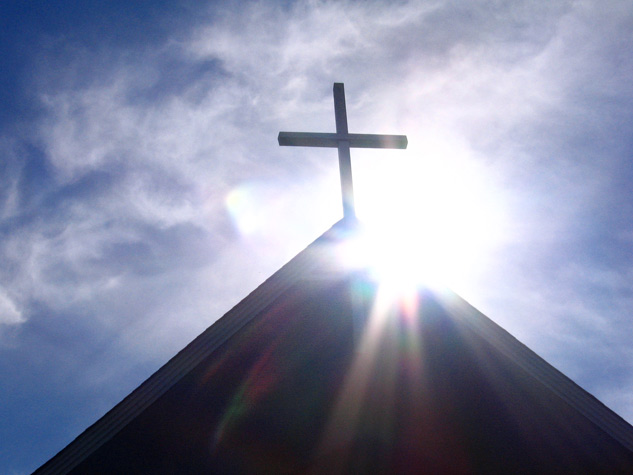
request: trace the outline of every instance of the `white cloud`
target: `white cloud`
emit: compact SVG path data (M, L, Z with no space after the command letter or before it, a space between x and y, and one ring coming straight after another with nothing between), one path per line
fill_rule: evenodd
M12 325L21 323L25 321L25 320L21 312L17 306L3 290L4 289L0 288L0 324L7 324Z
M1 245L15 267L7 288L23 302L41 301L56 311L78 310L119 331L129 346L139 343L136 334L154 334L156 339L167 338L179 308L184 308L182 318L199 330L196 315L207 307L216 317L256 282L231 282L216 276L252 272L252 261L266 261L257 269L261 280L326 227L339 213L338 195L324 197L324 191L338 193L335 156L323 151L278 149L275 136L279 130L333 130L331 82L346 82L350 128L356 132L407 133L410 144L409 155L420 160L447 160L454 166L476 160L482 173L476 186L506 204L505 216L513 215L502 251L523 255L507 263L490 261L492 291L481 290L480 304L494 313L506 312L506 323L535 342L546 328L560 330L562 314L573 312L588 323L594 314L584 301L559 304L560 295L574 296L569 286L550 284L558 276L530 271L524 265L529 258L534 268L547 265L548 251L570 236L587 206L601 199L618 158L597 164L589 157L578 157L572 141L598 127L610 105L586 101L587 92L602 100L611 89L628 95L627 59L616 53L629 21L622 3L619 11L595 10L590 2L509 3L381 2L297 2L287 7L252 2L217 13L212 22L178 38L134 54L123 52L95 59L87 53L65 58L67 71L42 80L40 93L47 111L37 136L51 169L54 203ZM260 224L252 236L238 235L225 204L229 192L248 192L251 206L261 205ZM1 209L5 213L16 213L17 194L10 192ZM361 177L366 164L360 152L353 165ZM195 236L192 246L177 237L181 231ZM210 303L206 288L226 297ZM622 311L631 306L619 295ZM172 76L181 67L186 79ZM594 269L587 263L586 276Z
M51 39L55 54L35 59L33 92L42 99L43 114L37 123L15 126L15 135L0 138L0 320L28 358L46 354L50 380L67 382L64 392L91 387L91 399L103 411L341 216L335 151L277 147L278 130L333 131L334 125L331 89L333 81L345 82L351 132L408 134L410 149L385 156L354 150L353 162L359 211L363 194L388 198L388 185L415 188L409 197L429 197L415 189L433 184L439 191L427 199L431 206L443 198L489 207L502 223L498 239L464 285L463 297L631 421L631 315L633 311L629 169L633 116L633 12L628 1L476 2L414 1L333 2L313 0L275 6L266 2L242 2L239 7L210 5L189 30L181 29L161 44L142 39L143 48L104 45L98 51L64 38ZM451 239L486 235L480 222L469 220ZM413 202L411 219L420 219L419 203Z

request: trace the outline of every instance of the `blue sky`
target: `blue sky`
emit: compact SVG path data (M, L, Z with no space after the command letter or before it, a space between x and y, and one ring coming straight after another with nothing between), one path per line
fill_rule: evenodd
M0 473L28 473L42 464L137 386L168 359L341 216L336 154L333 150L280 148L276 140L279 130L333 132L332 82L345 82L350 132L408 134L408 151L352 151L359 214L371 219L396 218L421 247L434 249L453 289L630 422L633 422L633 191L633 8L628 1L476 2L424 1L413 2L60 2L3 2L0 8L0 411Z

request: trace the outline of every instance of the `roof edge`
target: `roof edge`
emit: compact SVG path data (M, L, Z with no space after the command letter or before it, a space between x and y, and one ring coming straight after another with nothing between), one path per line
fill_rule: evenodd
M164 394L191 370L242 328L303 276L307 274L331 274L336 269L325 245L340 240L355 225L344 219L335 224L267 279L225 314L217 320L104 415L80 434L64 448L36 470L33 474L60 474L67 473L78 465L92 453L112 438L138 415Z
M481 336L499 351L508 357L522 368L529 374L551 390L559 397L593 423L599 427L629 450L633 451L633 426L594 396L541 357L488 317L482 313L453 291L445 290L452 295L443 300L446 308L469 328Z

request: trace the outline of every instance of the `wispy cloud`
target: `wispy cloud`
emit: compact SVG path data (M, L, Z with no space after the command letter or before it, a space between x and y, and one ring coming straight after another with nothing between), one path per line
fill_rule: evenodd
M10 299L8 295L0 289L0 323L9 324L14 324L21 323L24 319L21 313L16 306L16 304Z
M83 360L81 387L102 387L126 373L130 387L187 342L340 216L335 154L322 150L280 150L275 139L279 130L333 131L331 83L346 82L350 129L355 132L408 134L410 146L406 157L383 158L363 151L353 155L359 201L389 183L414 182L420 187L432 184L439 172L448 184L436 190L435 204L444 199L489 207L503 223L493 245L462 291L470 301L631 419L633 415L626 393L632 388L629 342L633 333L625 321L632 310L631 167L633 11L627 1L601 2L339 2L303 1L283 4L244 2L238 6L207 5L163 34L115 39L117 32L103 31L104 42L84 44L72 35L40 35L29 69L29 97L38 98L38 113L15 124L0 140L0 327L0 338L18 348L41 345L58 360L49 364L72 381L74 354ZM412 190L412 214L420 210L420 190ZM104 394L102 403L104 408L122 395ZM470 220L461 234L479 236Z
M36 136L47 167L42 199L50 205L25 225L20 244L27 292L52 304L88 299L136 274L184 271L212 265L216 255L233 244L236 234L225 202L232 189L275 176L286 187L290 177L314 174L332 182L330 168L310 150L301 160L275 147L275 133L288 124L318 130L331 121L329 83L344 79L358 96L351 104L350 122L362 130L389 123L387 133L406 124L414 153L434 152L423 145L441 137L449 151L482 160L490 173L491 185L507 198L517 213L515 239L555 241L577 225L578 214L604 195L618 160L601 160L599 174L591 158L611 145L603 144L578 155L580 137L590 132L604 132L601 117L612 111L606 92L628 93L624 73L602 80L601 71L616 61L625 62L615 46L627 24L624 6L616 4L597 15L593 5L557 1L538 8L525 4L501 6L448 5L443 2L401 2L387 7L382 4L299 3L288 6L256 4L215 11L211 22L197 26L192 32L133 53L123 50L96 59L84 51L59 59L67 69L40 81L40 96L46 111ZM201 260L189 257L178 233L200 237ZM15 209L15 194L8 193L4 209ZM595 45L588 51L574 46L579 43ZM604 50L613 50L613 58L602 57Z

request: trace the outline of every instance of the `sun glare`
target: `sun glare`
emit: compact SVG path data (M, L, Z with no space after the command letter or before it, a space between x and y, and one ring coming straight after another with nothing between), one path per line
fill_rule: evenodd
M416 158L391 158L386 165L384 156L369 163L356 174L362 176L357 182L370 188L357 187L357 210L363 229L356 238L346 244L343 258L349 265L368 268L373 277L389 287L405 289L413 286L450 287L455 290L467 284L471 273L484 264L486 256L497 241L501 231L501 211L485 185L485 176L468 161L444 157L422 158L416 153Z

